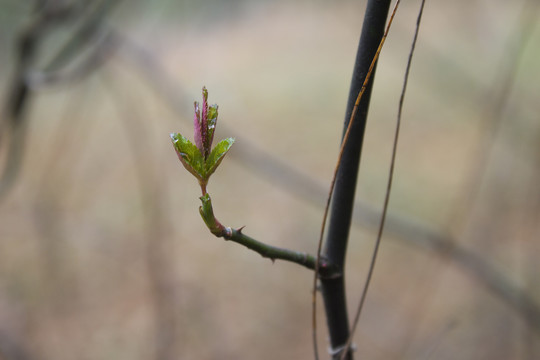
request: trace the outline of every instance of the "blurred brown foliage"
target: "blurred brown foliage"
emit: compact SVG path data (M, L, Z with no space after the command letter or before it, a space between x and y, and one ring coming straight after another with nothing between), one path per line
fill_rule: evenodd
M26 137L20 172L0 204L0 359L311 359L310 272L288 263L272 263L240 247L211 237L198 214L199 191L195 180L180 166L167 136L171 132L191 133L193 103L204 84L210 90L211 102L221 106L217 137L237 136L237 143L208 186L221 220L231 226L245 226L252 236L276 245L314 253L325 194L337 154L351 70L360 29L364 2L197 2L121 2L100 26L107 31L101 40L81 49L63 70L85 57L94 64L68 82L53 81L36 85L24 116ZM355 338L358 359L531 359L540 357L539 325L533 317L540 301L538 256L540 251L540 125L538 96L540 92L538 6L535 1L497 2L479 0L427 3L407 95L388 225L364 314ZM357 194L359 206L350 244L347 274L351 310L358 300L374 241L374 224L383 199L400 88L418 4L403 3L378 64ZM16 63L14 44L28 20L30 9L16 1L1 0L1 95L7 100ZM76 21L53 31L41 44L35 68L45 65L75 30ZM7 133L0 138L0 165L6 164ZM322 326L319 343L328 343Z

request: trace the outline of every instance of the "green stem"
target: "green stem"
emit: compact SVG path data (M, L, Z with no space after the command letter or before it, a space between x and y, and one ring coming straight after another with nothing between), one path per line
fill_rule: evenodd
M208 228L216 237L220 237L240 244L258 253L263 257L273 260L279 259L295 263L303 266L314 271L316 263L316 257L310 254L277 247L266 244L256 240L246 235L242 231L243 228L235 229L223 226L215 217L213 210L210 195L207 193L200 198L202 205L199 209L200 214ZM321 277L334 277L338 275L336 268L329 263L322 257L319 263L319 270Z

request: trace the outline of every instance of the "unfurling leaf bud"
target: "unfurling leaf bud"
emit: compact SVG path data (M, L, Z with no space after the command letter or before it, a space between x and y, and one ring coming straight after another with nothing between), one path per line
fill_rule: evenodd
M206 193L206 188L210 175L215 171L234 142L234 138L228 138L220 141L213 150L212 145L218 114L218 106L214 105L208 106L208 91L204 86L202 92L203 96L202 111L200 110L198 101L194 103L194 137L195 145L179 133L174 133L170 134L174 146L178 156L184 167L198 179L204 194Z

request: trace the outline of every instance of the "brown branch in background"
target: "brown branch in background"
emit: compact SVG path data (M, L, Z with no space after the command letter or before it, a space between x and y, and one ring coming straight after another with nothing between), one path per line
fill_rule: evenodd
M488 167L494 156L495 146L499 137L503 123L506 117L506 112L524 54L527 47L534 34L540 12L540 3L536 0L525 0L522 4L522 8L516 21L511 28L507 42L503 47L502 56L497 65L492 86L488 87L486 104L481 112L477 138L473 148L470 152L473 159L458 203L454 210L449 223L448 228L453 230L455 239L447 240L458 242L465 237L469 230L479 227L478 222L472 220L477 214L477 208L482 192L482 188L485 184ZM486 260L486 256L481 256L474 252L468 251L458 244L450 243L448 256L452 258L456 257L460 259L463 266L482 279L484 284L488 289L506 302L512 309L516 311L535 332L540 334L540 307L525 287L520 287L503 272L495 268Z
M4 197L7 191L11 186L15 179L23 154L24 144L25 138L24 119L30 95L30 90L26 78L26 74L34 62L41 38L50 21L56 17L55 13L49 15L48 11L44 11L41 15L35 16L21 32L16 42L15 50L16 58L16 66L12 80L8 90L6 102L0 123L0 150L4 155L4 163L0 175L0 200Z
M32 90L37 90L44 87L63 85L69 85L84 78L93 73L104 64L114 50L114 42L110 41L111 31L106 22L108 15L122 0L94 0L87 3L83 10L78 12L76 17L69 20L80 24L73 32L69 40L57 51L55 55L43 69L30 69L26 77Z
M52 82L57 83L67 82L82 78L92 72L104 62L104 54L110 53L110 49L103 50L103 40L106 36L103 30L103 21L109 12L120 0L102 0L69 2L51 0L44 2L38 2L37 10L23 29L15 42L16 65L13 74L13 78L8 88L7 97L0 123L0 150L2 154L4 164L0 169L0 200L4 197L16 179L24 153L26 133L26 115L35 87L47 85ZM41 72L33 68L39 57L41 45L50 32L54 29L78 21L82 22L81 26L47 66ZM71 61L81 53L83 49L96 42L95 50L88 55L79 65L72 69L65 70Z
M81 78L91 73L105 61L104 53L109 53L110 49L103 50L102 43L98 42L94 50L74 68L69 68L69 64L94 38L107 39L101 31L102 21L116 1L103 0L95 1L67 1L50 0L43 2L39 2L35 12L15 40L15 67L11 81L8 85L6 100L0 120L0 153L2 160L0 167L0 200L6 195L16 179L22 160L25 146L28 110L37 85L35 80L40 79L40 86L50 85L50 79L54 78L59 83L65 84L76 78ZM36 222L43 236L38 245L45 255L45 273L50 285L46 296L55 310L66 311L66 304L72 309L76 302L74 288L77 278L71 269L66 270L66 260L63 254L62 235L54 209L50 205L57 200L51 190L51 179L43 181L36 201L35 212ZM34 69L40 57L42 44L52 29L79 21L83 24L47 67L41 71ZM28 358L21 353L12 351L9 344L0 341L0 359L3 355L7 360ZM61 134L66 134L68 130L60 127ZM69 107L65 111L72 113L73 108ZM74 101L73 106L81 105ZM54 166L58 165L58 161L54 161Z
M89 128L94 123L86 121L73 121L74 116L85 112L90 104L87 100L89 87L84 87L77 91L73 91L61 114L54 130L55 137L50 143L39 168L42 172L38 177L35 196L33 200L33 221L40 238L37 245L40 256L42 282L47 285L44 289L44 303L52 309L52 313L67 316L77 311L80 299L80 280L78 268L69 253L71 243L64 231L64 222L62 217L64 200L70 197L73 187L73 180L70 176L73 172L73 165L80 156L80 149L84 149L89 137L83 135L88 133Z
M478 139L470 153L473 160L466 176L465 184L450 217L448 228L453 230L454 235L443 236L432 231L430 243L424 244L433 248L441 257L444 262L458 262L461 269L481 281L482 285L492 294L502 300L516 315L520 317L531 330L531 334L540 334L540 310L538 302L533 298L531 288L525 284L520 286L503 272L497 268L488 260L488 256L469 250L459 243L464 240L464 231L470 218L479 199L482 187L485 183L488 164L506 112L516 82L520 64L533 33L535 24L538 20L539 3L534 0L526 0L521 4L522 8L516 20L510 27L509 36L501 51L502 57L498 62L495 73L495 78L478 99L472 99L476 109L480 109L480 122L478 126ZM406 354L417 331L416 327L409 330L403 343L406 344L400 353ZM420 311L414 320L417 324L422 322L425 312ZM422 309L429 297L419 298L418 308ZM475 85L473 79L467 79L463 71L461 76L470 82L465 87ZM538 110L534 105L521 110L534 112ZM479 108L478 104L486 104Z
M481 188L485 181L486 172L501 126L505 117L505 111L509 102L511 92L514 87L520 63L523 57L526 46L534 33L535 26L538 19L540 6L538 0L525 0L518 18L506 44L503 46L502 57L495 72L496 76L492 86L488 87L487 105L483 107L484 111L481 115L475 147L470 152L473 159L461 195L461 200L455 208L449 222L449 229L458 229L454 231L460 238L463 234L464 230L467 226L466 222L471 218L481 192Z
M19 170L25 144L25 117L31 95L30 87L27 77L39 54L40 46L47 32L53 25L65 22L77 12L78 6L55 1L48 1L38 6L37 10L28 23L24 26L15 42L16 67L13 74L13 78L8 88L7 97L0 123L0 149L4 154L4 163L0 175L0 201L13 183Z
M177 306L173 280L175 276L171 251L167 248L172 245L166 236L166 229L170 228L168 218L164 212L166 197L164 197L165 179L160 174L155 167L157 155L153 152L148 139L148 130L142 117L136 100L128 96L118 81L118 71L113 74L105 73L101 78L104 84L103 88L111 92L111 104L117 112L124 128L124 136L129 145L136 172L143 215L144 252L154 315L154 334L155 352L154 359L159 360L169 360L178 359L175 350L175 344L178 338L178 327L175 315Z
M93 40L92 49L89 54L84 57L75 67L68 67L56 70L46 71L35 70L28 73L27 82L30 88L34 91L53 86L67 86L83 80L98 70L103 65L107 62L114 51L113 42L110 42L108 30L100 29Z

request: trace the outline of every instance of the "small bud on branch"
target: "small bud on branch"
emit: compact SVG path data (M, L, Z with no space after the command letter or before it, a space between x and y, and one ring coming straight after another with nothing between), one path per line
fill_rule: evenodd
M195 116L194 117L194 137L195 145L179 133L171 133L170 136L179 159L185 168L197 178L201 187L203 195L206 194L206 186L210 177L215 171L234 142L234 138L228 138L221 141L212 149L212 145L215 129L217 123L218 109L217 105L208 106L208 91L204 86L202 90L203 97L202 108L202 113L198 102L194 103Z

